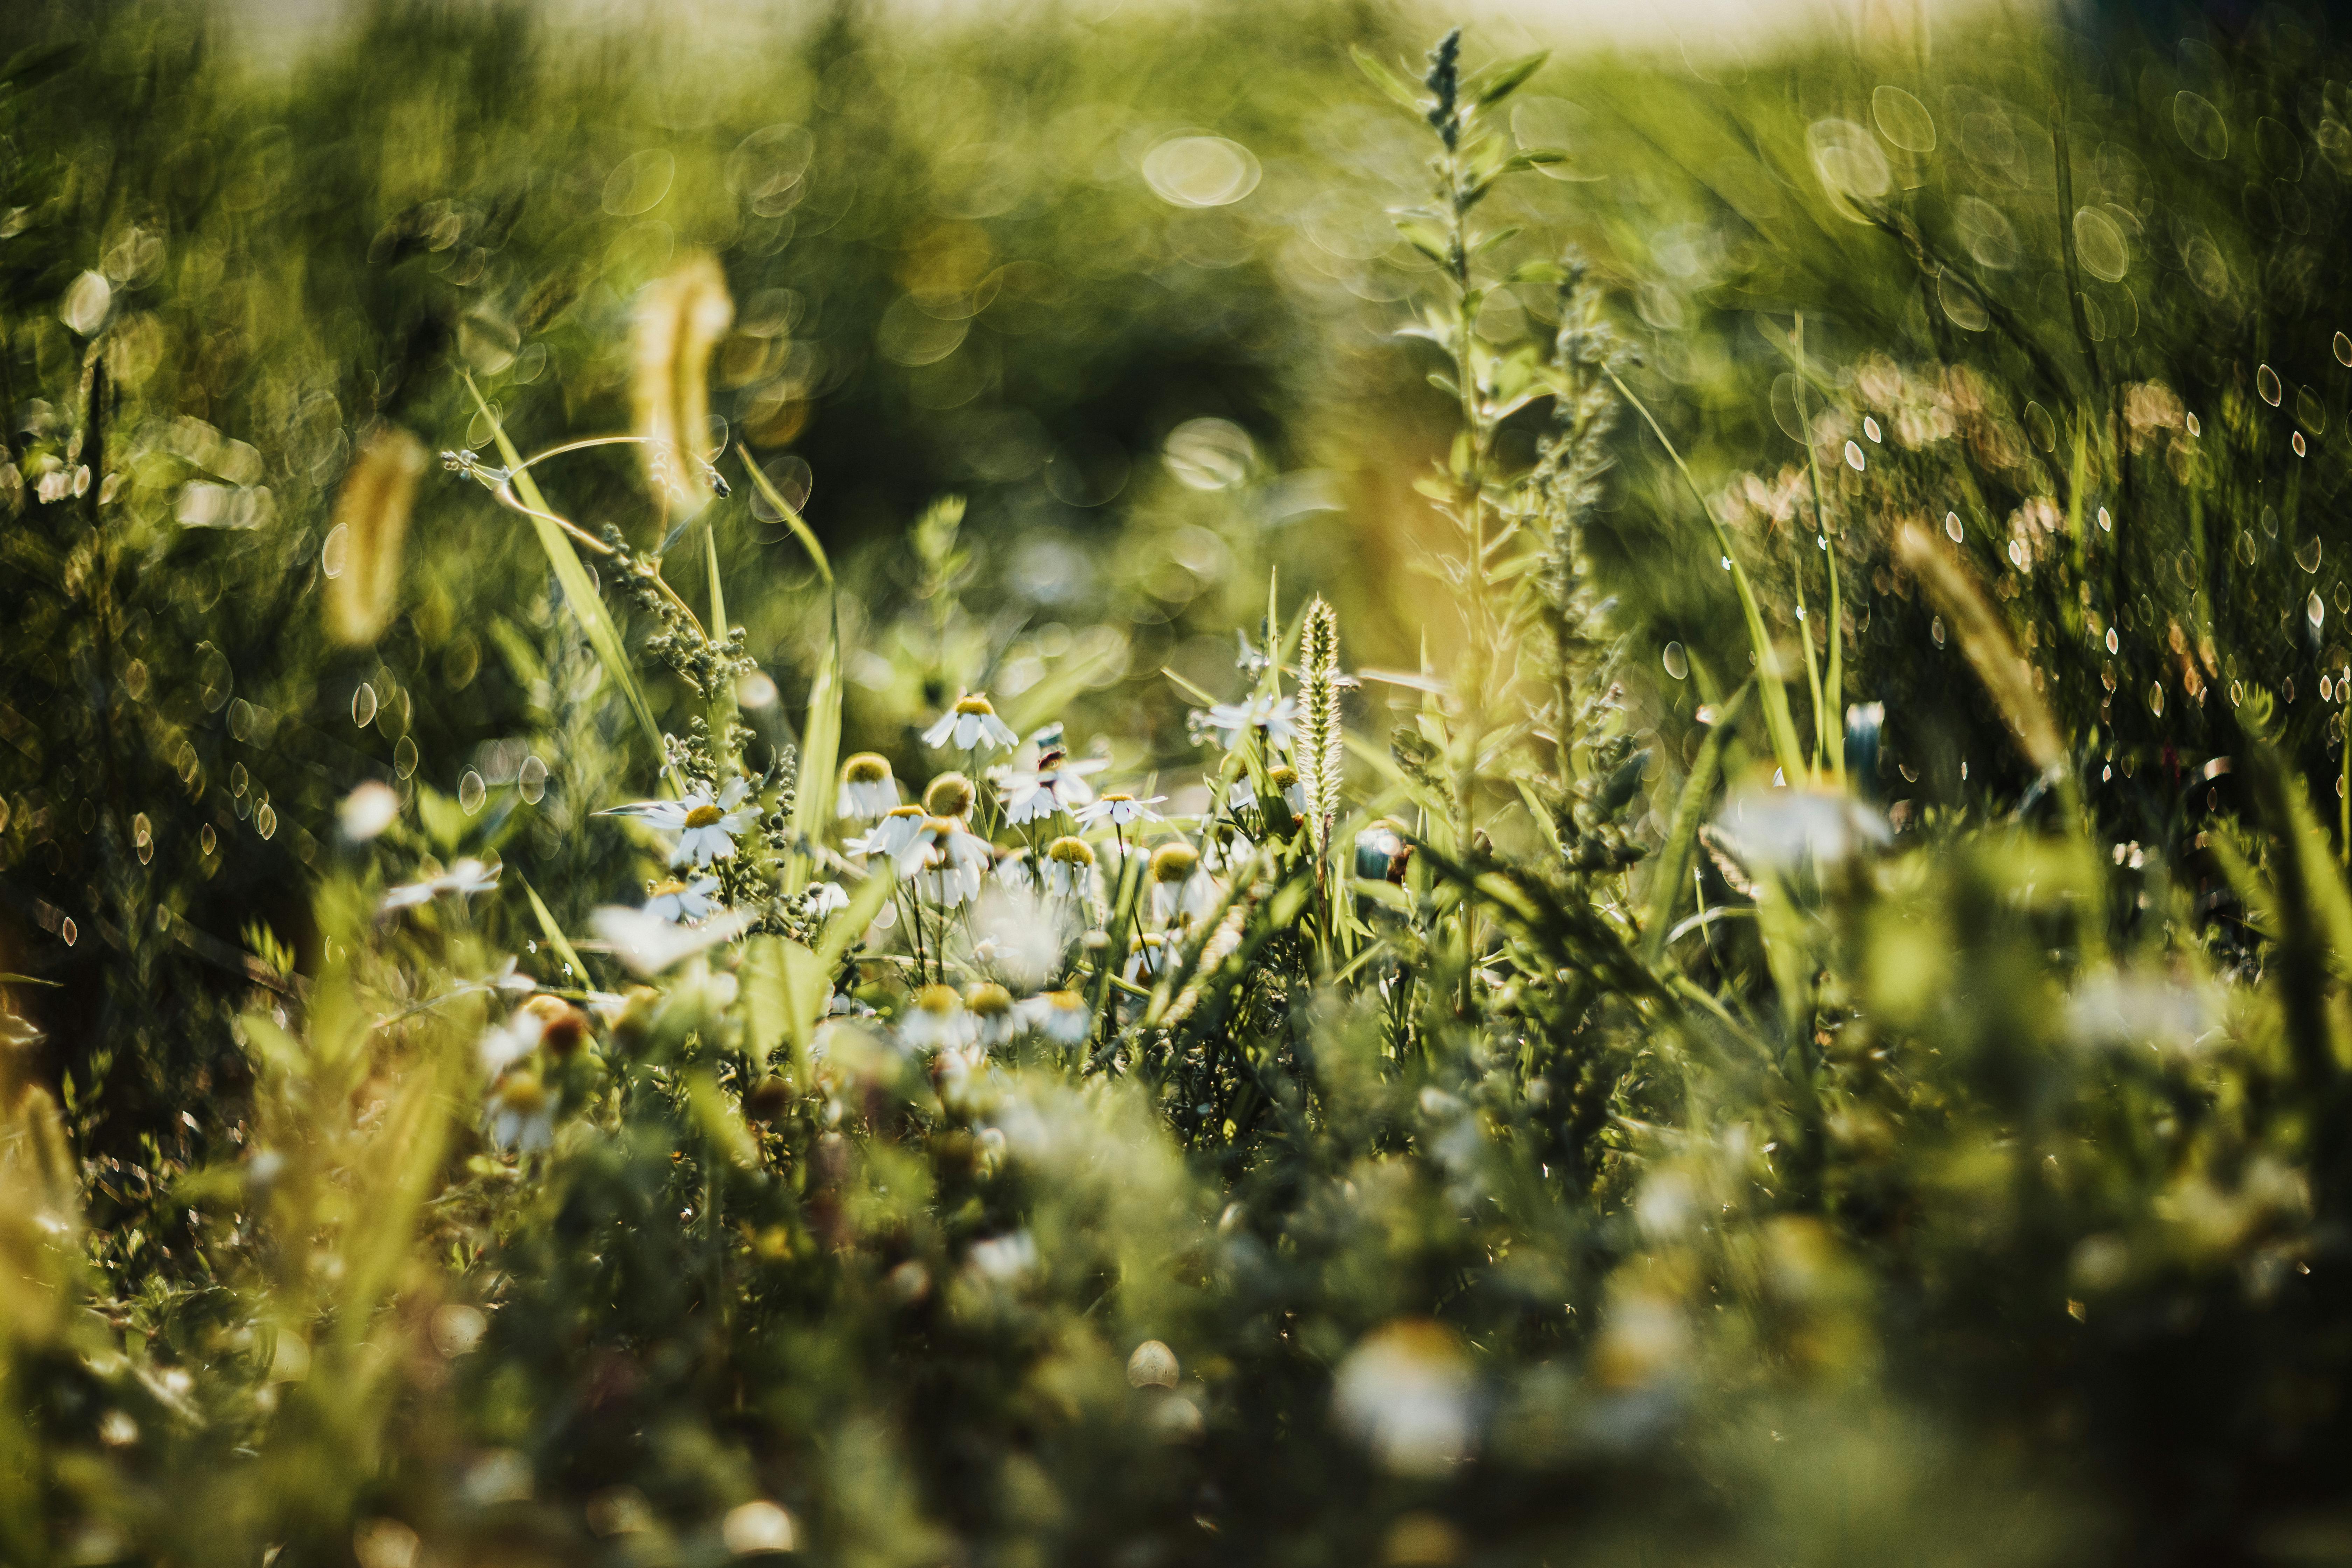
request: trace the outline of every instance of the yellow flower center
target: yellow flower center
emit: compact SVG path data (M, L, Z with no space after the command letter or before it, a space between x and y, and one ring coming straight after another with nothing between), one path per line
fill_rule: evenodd
M971 986L966 993L966 1005L975 1014L984 1016L1000 1016L1009 1013L1013 1006L1013 999L1005 987L991 983L979 983Z
M963 698L955 704L954 712L960 715L982 715L993 716L994 710L991 702L983 696L974 695Z
M1074 865L1092 865L1095 859L1094 852L1083 839L1066 836L1055 839L1049 845L1046 852L1049 858L1055 861Z
M1190 846L1181 843L1169 843L1155 850L1150 860L1150 871L1155 879L1162 883L1181 883L1189 879L1199 865L1199 853Z
M887 781L892 776L889 763L883 757L874 752L864 752L851 756L844 765L844 778L851 784L873 784Z
M689 829L706 827L717 824L722 820L724 814L715 804L706 804L690 809L685 817L685 826Z
M951 772L936 776L926 789L923 799L926 810L934 817L959 817L971 810L974 803L974 789L970 780L961 773Z

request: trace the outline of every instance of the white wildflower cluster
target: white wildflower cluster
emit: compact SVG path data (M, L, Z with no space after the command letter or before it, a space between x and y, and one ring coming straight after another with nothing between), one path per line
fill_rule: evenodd
M965 1074L1023 1036L1067 1050L1095 1035L1101 1008L1150 985L1229 896L1230 878L1219 873L1250 852L1254 829L1231 815L1255 798L1228 791L1225 810L1173 821L1161 812L1167 796L1146 789L1105 787L1109 758L1072 756L1061 724L1048 724L1024 738L1001 718L985 694L962 696L920 738L950 763L917 791L903 787L888 759L869 752L850 756L841 767L834 811L848 834L841 847L845 878L889 877L893 892L877 922L902 950L893 961L912 986L895 1011L894 1035L905 1047L933 1055L942 1074ZM1114 931L1125 933L1124 960L1108 950Z

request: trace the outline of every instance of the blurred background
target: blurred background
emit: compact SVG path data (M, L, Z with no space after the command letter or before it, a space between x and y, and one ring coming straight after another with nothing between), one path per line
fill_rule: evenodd
M19 0L0 20L0 401L9 408L6 692L0 708L0 955L63 988L30 1001L79 1081L152 1099L151 1128L222 1072L215 1005L277 952L287 984L310 942L306 887L337 848L332 805L365 778L392 783L442 827L405 852L494 854L532 879L565 921L635 889L600 807L648 788L653 763L573 629L526 523L437 465L420 477L385 626L362 647L329 638L319 613L334 498L362 445L396 427L434 451L491 448L468 377L524 450L629 427L630 315L644 288L699 252L717 258L735 308L712 362L711 447L738 482L711 517L733 618L775 692L751 718L782 747L814 679L828 605L807 554L742 479L747 458L798 505L840 568L849 742L911 760L917 731L963 688L986 689L1023 725L1054 719L1185 801L1198 773L1176 676L1223 697L1277 569L1285 605L1321 591L1342 608L1350 667L1443 668L1456 626L1424 559L1433 519L1412 487L1453 425L1422 345L1399 339L1431 268L1388 216L1424 197L1426 147L1349 58L1360 47L1412 72L1447 15L1359 0L979 5L314 3ZM2107 129L2077 147L2078 180L2133 232L2158 220L2150 163L2182 153L2169 104L2192 87L2315 133L2335 110L2315 82L2264 87L2237 48L2311 54L2303 23L1945 4L1476 5L1471 59L1556 50L1511 108L1513 137L1567 155L1490 198L1514 258L1586 258L1643 361L1637 376L1714 484L1794 454L1783 354L1757 326L1810 310L1814 352L1847 380L1864 353L2011 353L1921 294L1916 269L1823 186L1822 127L1885 126L1889 89L1928 119L1867 172L1957 216L1984 275L2030 307L2056 276L2049 110L2063 89ZM1630 678L1678 752L1699 699L1668 658L1739 659L1699 521L1648 458L1613 477L1591 548L1646 662ZM539 476L559 510L649 551L671 543L625 448L562 458ZM2242 259L2175 314L2143 313L2129 281L2090 285L2144 356L2269 328L2228 290ZM1477 330L1501 350L1549 338L1556 294L1532 283L1490 291ZM2334 166L2318 155L2276 216L2303 202L2298 257L2330 209ZM2241 200L2196 165L2169 210L2201 224ZM1857 644L1893 637L1908 604L1871 621L1860 563ZM2199 249L2178 224L2165 277L2195 277ZM966 501L960 530L912 529L949 496ZM1505 430L1506 460L1533 457L1534 415Z

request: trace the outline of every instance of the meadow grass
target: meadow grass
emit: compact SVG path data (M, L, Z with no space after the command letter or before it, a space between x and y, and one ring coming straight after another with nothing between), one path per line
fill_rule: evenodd
M2325 31L2284 15L2170 43L2020 23L1975 47L1903 30L1718 71L1507 55L1340 6L902 36L846 7L724 71L657 28L603 56L516 13L371 9L347 40L278 79L208 57L203 13L130 5L0 23L0 400L9 405L0 885L11 909L0 1080L0 1556L34 1563L688 1563L789 1553L841 1563L2256 1561L2342 1557L2352 930L2339 494L2352 344L2330 254L2352 140Z

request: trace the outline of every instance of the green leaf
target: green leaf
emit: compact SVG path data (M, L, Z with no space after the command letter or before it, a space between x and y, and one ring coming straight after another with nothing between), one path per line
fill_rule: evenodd
M832 814L835 782L842 729L842 660L838 591L831 585L828 573L828 631L826 646L811 688L799 758L799 783L792 825L795 839L805 852L794 856L786 869L786 891L798 892L807 885L809 869L814 861L814 846L820 842Z
M570 539L547 517L534 516L530 519L572 611L594 652L635 713L657 760L667 758L661 730L627 657L619 632ZM520 470L523 459L469 375L464 381L483 417L489 423L495 442L508 468ZM511 482L524 503L537 512L551 511L530 473L521 470ZM665 765L662 775L674 793L677 787Z
M749 453L738 446L738 455L757 489L777 510L808 552L828 588L834 584L834 576L826 553L797 510L787 501L763 471L752 462Z
M562 931L548 907L526 879L518 872L516 879L522 886L533 912L550 945L583 985L589 977L587 968Z
M765 1068L779 1047L790 1039L796 1047L804 1047L807 1034L806 1019L797 1019L787 947L808 952L801 944L772 935L759 935L746 941L741 971L745 1050L756 1068Z
M754 1170L760 1163L757 1145L734 1106L728 1100L708 1070L697 1068L685 1075L685 1084L696 1119L714 1142L739 1167Z
M1557 285L1566 281L1567 270L1557 262L1546 260L1532 260L1518 264L1505 277L1504 281L1509 284L1526 283Z
M814 949L821 971L828 976L838 967L850 944L862 937L893 891L894 884L886 866L883 874L871 876L849 892L850 904L829 918L824 934Z
M1751 584L1734 551L1730 536L1679 452L1654 414L1605 363L1600 368L1618 392L1642 416L1666 452L1708 523L1732 578L1760 679L1767 728L1775 757L1791 788L1809 776L1768 630Z
M1393 220L1399 234L1418 250L1441 266L1451 266L1451 243L1444 227L1431 220L1414 216L1402 216Z
M1700 824L1713 794L1720 766L1720 755L1754 684L1745 682L1721 709L1701 746L1685 784L1668 837L1653 871L1643 939L1643 956L1654 966L1664 958L1670 935L1670 922L1680 898Z
M464 835L467 818L454 798L419 783L415 796L419 823L437 851L453 850Z
M1160 672L1173 685L1191 700L1201 704L1213 706L1217 700L1202 689L1172 668L1164 667Z
M1428 110L1429 102L1408 79L1360 46L1352 46L1349 52L1357 66L1371 82L1401 107L1419 117Z
M1549 51L1538 51L1491 67L1474 77L1465 87L1465 94L1483 108L1500 102L1525 83L1549 59Z

